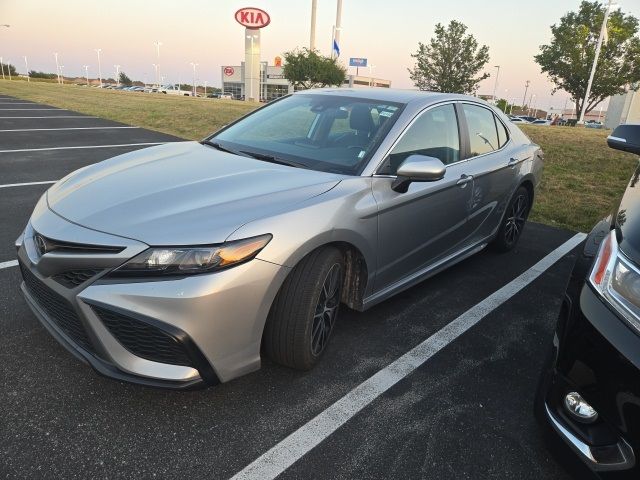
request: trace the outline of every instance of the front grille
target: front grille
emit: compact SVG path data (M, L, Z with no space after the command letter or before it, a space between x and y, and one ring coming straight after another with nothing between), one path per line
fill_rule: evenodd
M184 347L172 336L160 329L148 323L96 306L92 306L93 309L114 337L128 350L133 354L151 361L168 364L187 366L195 368Z
M34 241L40 255L54 251L76 254L113 254L121 252L125 249L125 247L105 245L96 245L82 244L71 242L57 240L46 237L34 231Z
M56 275L52 277L55 281L68 288L74 288L82 284L96 275L101 272L101 270L87 269L82 269L80 270L75 270L69 271Z
M48 287L40 280L27 268L20 264L22 275L27 289L37 303L45 312L50 320L83 349L94 354L94 349L80 320L71 304L61 296Z

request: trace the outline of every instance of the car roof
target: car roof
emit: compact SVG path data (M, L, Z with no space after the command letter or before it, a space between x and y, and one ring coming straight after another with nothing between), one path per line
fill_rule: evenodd
M293 93L297 95L311 94L318 95L326 95L341 96L376 100L409 104L422 104L426 105L441 101L452 100L468 100L480 103L486 104L483 99L467 95L445 93L426 91L383 88L325 88L304 90Z

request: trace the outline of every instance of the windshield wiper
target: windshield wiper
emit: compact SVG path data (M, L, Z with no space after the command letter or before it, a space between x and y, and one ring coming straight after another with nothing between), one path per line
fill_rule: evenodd
M219 143L208 140L207 140L202 143L213 147L216 149L224 152L238 155L239 153L224 147Z
M287 160L277 157L273 155L247 151L241 151L237 152L259 160L265 161L276 164L294 167L299 168L303 168L308 169L309 167L303 164Z

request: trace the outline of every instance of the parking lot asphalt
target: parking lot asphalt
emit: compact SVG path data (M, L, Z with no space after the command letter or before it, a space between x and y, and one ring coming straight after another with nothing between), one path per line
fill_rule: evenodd
M486 250L362 314L344 309L323 361L311 372L297 372L265 361L261 370L225 384L203 390L176 392L139 387L102 378L59 346L33 316L19 293L20 275L16 266L0 270L0 475L10 478L229 478L382 369L527 270L574 235L570 232L536 224L528 224L517 248L506 255ZM383 393L285 471L281 478L414 478L461 479L518 478L523 479L568 478L563 469L549 456L531 411L538 373L550 341L564 290L576 251L568 254L419 367ZM0 132L0 264L16 258L12 243L23 228L35 203L49 185L1 186L11 184L55 180L80 167L145 145L111 148L3 152L9 150L176 141L180 139L142 129L92 130ZM25 113L1 108L23 101L0 95L0 130L23 129L123 126L96 118L10 119ZM80 115L69 111L34 110L38 113ZM14 106L32 109L52 107L34 104Z

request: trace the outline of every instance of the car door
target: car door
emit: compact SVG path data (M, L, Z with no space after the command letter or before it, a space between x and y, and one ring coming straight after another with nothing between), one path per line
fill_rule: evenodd
M469 232L466 225L467 211L472 188L472 180L466 170L466 161L461 160L460 131L455 107L452 102L435 106L422 111L403 132L392 148L374 177L372 184L373 194L378 206L378 266L374 288L378 292L392 286L406 277L421 270L455 250L465 239ZM438 158L447 166L444 179L432 182L412 182L405 193L398 193L391 188L398 167L410 154L420 154Z
M459 110L462 114L463 128L468 139L468 160L467 171L473 178L469 210L468 227L472 230L467 242L471 244L480 242L493 234L497 229L506 206L517 182L517 166L523 158L510 138L507 129L489 107L473 103L461 103Z

